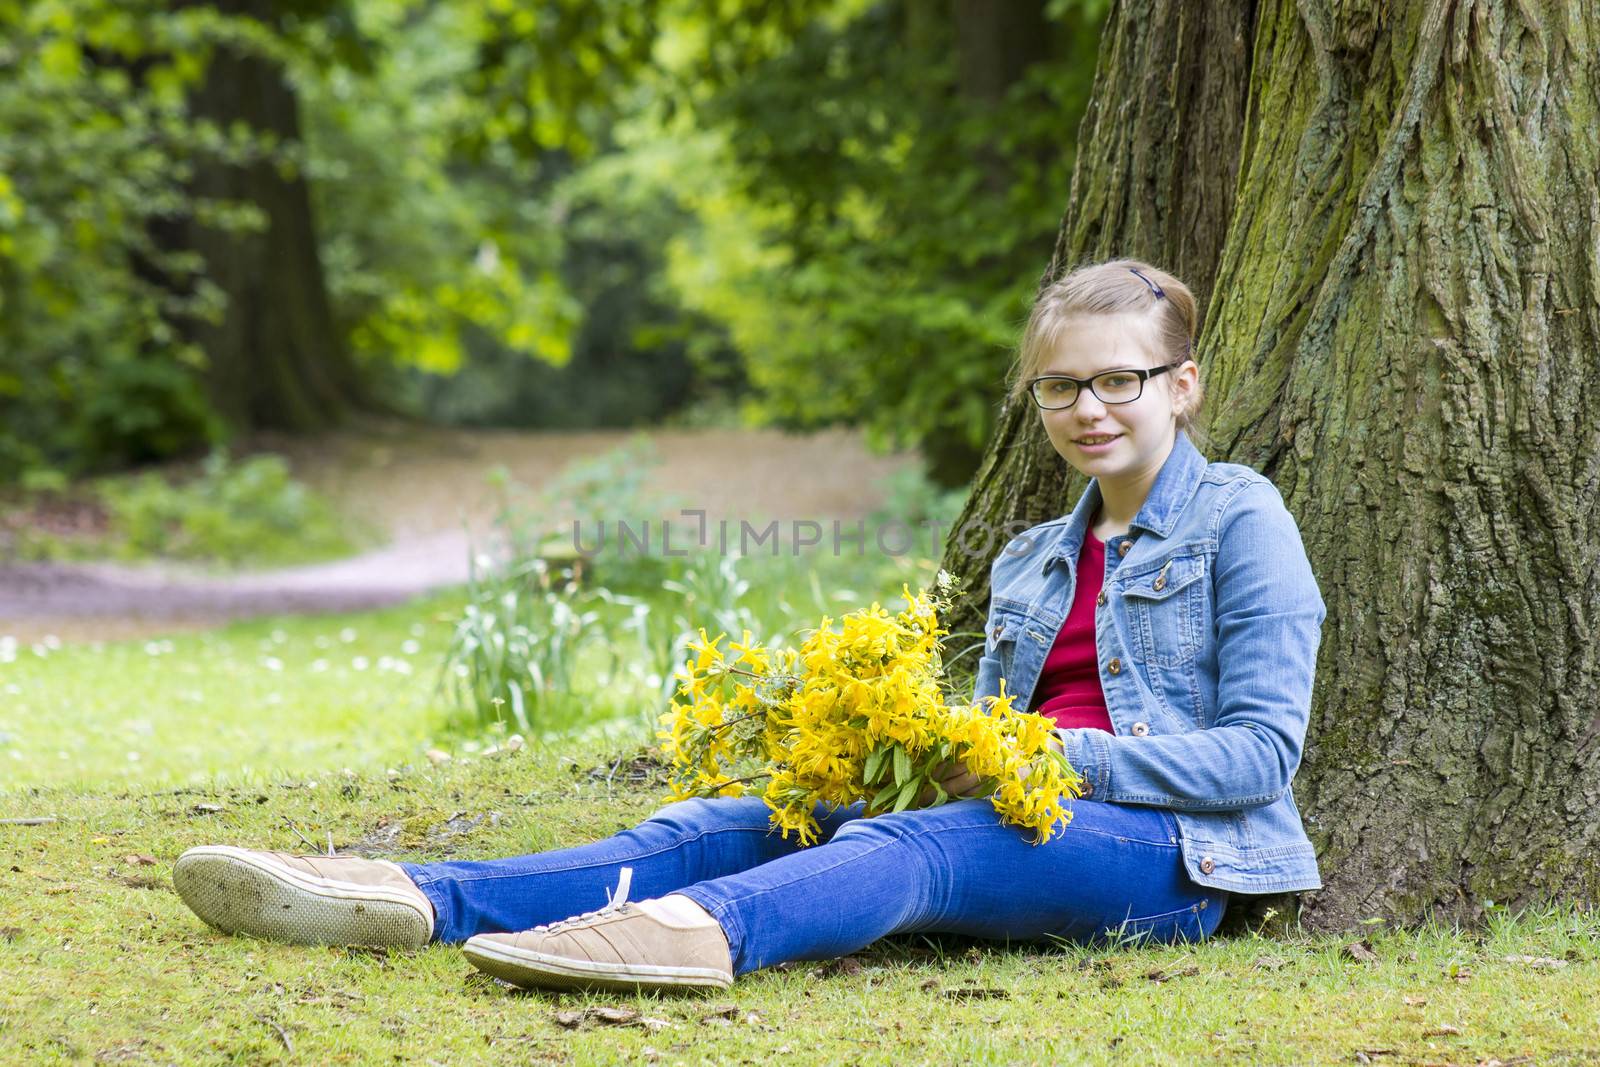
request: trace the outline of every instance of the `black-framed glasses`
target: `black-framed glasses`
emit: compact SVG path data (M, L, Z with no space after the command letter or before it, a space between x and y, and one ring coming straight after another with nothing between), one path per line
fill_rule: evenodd
M1183 364L1176 363L1149 369L1131 368L1108 370L1085 380L1063 375L1046 375L1030 379L1029 392L1037 406L1046 410L1062 410L1070 408L1077 402L1083 386L1087 385L1102 403L1113 405L1130 403L1140 399L1145 381Z

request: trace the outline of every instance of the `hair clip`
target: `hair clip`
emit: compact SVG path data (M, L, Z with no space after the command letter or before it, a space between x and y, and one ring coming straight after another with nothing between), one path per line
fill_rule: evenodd
M1138 270L1134 268L1127 268L1143 281L1153 292L1157 299L1165 298L1165 293L1161 288L1145 276Z

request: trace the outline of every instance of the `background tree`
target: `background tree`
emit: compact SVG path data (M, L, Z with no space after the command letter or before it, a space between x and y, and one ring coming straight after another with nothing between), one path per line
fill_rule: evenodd
M1295 789L1321 857L1326 889L1304 900L1312 925L1341 928L1370 915L1472 919L1491 903L1600 899L1600 766L1597 652L1600 471L1600 261L1598 13L1580 4L1476 2L1211 5L1192 0L1118 2L1108 20L1068 208L1045 283L1078 263L1126 253L1163 263L1193 282L1207 310L1197 351L1208 388L1207 455L1253 465L1275 481L1298 520L1327 604L1308 752ZM1062 513L1083 486L1051 452L1030 409L1003 409L964 518L1038 520ZM973 626L986 596L985 562L952 549L945 560L976 592L958 626Z

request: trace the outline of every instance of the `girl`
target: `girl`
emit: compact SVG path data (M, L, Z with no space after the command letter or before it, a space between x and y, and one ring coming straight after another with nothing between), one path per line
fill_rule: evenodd
M1078 269L1041 293L1022 337L1012 396L1035 405L1054 450L1091 480L1070 514L1025 531L991 566L992 596L975 695L997 695L1002 678L1018 704L1054 718L1059 745L1087 783L1066 832L1040 846L1000 820L985 798L864 819L859 806L819 815L820 844L802 849L770 830L766 806L756 797L674 802L634 828L593 844L508 859L420 864L286 855L211 845L187 851L175 864L174 883L188 906L215 928L286 940L416 946L432 940L459 944L475 966L521 986L650 988L729 985L735 976L785 961L840 956L896 931L951 932L988 938L1092 940L1118 934L1159 941L1200 940L1215 931L1229 893L1276 893L1319 888L1317 865L1289 788L1301 755L1324 608L1293 519L1270 481L1243 465L1207 462L1188 438L1202 395L1191 347L1198 317L1191 292L1172 276L1137 261L1119 260ZM976 784L958 764L944 782L958 796Z

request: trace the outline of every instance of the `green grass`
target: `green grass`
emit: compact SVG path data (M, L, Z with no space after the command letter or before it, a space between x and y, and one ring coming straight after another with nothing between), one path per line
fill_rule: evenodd
M211 632L121 643L18 647L13 662L0 664L0 789L45 785L104 786L108 781L151 786L229 781L259 782L286 768L383 769L389 762L416 758L450 729L447 704L433 698L438 666L461 595L447 594L421 603L353 616L251 621Z
M725 995L679 998L517 994L481 977L450 947L392 954L283 946L220 936L197 921L170 889L171 862L188 846L218 842L305 852L308 841L346 846L399 825L392 858L494 857L581 843L634 824L663 802L661 786L607 783L609 768L643 736L642 718L622 719L616 736L572 734L486 759L432 689L461 595L455 592L401 608L341 618L271 620L151 642L18 650L0 671L0 819L51 817L43 826L0 825L0 1064L97 1061L143 1063L601 1062L728 1063L1357 1063L1590 1063L1600 1061L1600 916L1562 910L1495 919L1481 931L1371 929L1374 963L1345 955L1346 938L1238 935L1187 948L1084 949L905 936L876 944L843 969L804 964L747 976ZM852 564L823 574L835 613L918 576ZM819 614L806 567L785 569L752 593L770 611ZM559 1015L599 1005L636 1009L648 1025L563 1027ZM437 768L421 755L435 745L456 757Z
M1234 937L1186 948L1098 950L911 937L887 940L857 956L860 970L804 964L745 977L727 994L689 998L518 994L478 976L453 947L390 954L277 945L217 935L193 917L170 889L170 863L187 846L220 841L303 851L298 835L346 846L388 824L401 823L396 858L504 855L578 843L630 826L661 803L659 787L608 787L603 777L615 753L604 747L571 745L403 774L284 780L250 788L12 792L0 798L0 818L54 814L52 825L0 827L0 1061L36 1063L100 1060L155 1063L603 1062L651 1060L691 1063L1351 1063L1359 1052L1384 1063L1590 1063L1600 1058L1600 921L1556 911L1498 922L1480 933L1375 931L1372 964L1344 957L1341 939ZM564 1029L557 1014L600 1005L635 1009L658 1025ZM458 838L434 837L453 815L499 815ZM1506 959L1516 955L1560 960L1555 970Z

